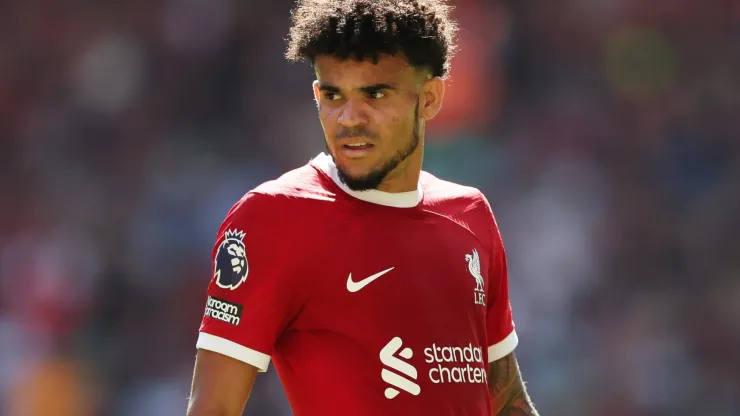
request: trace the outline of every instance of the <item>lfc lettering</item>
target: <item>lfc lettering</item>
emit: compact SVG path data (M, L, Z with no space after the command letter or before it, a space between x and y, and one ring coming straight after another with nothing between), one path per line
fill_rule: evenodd
M476 305L480 305L485 306L485 295L484 293L475 291L474 294L474 301Z

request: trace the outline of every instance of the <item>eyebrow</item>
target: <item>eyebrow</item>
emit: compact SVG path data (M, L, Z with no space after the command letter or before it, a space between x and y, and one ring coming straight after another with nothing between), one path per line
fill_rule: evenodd
M368 93L380 90L392 90L396 89L392 86L388 84L384 84L380 83L382 84L375 84L359 88L364 93Z
M389 84L380 83L378 84L374 84L358 88L358 90L364 93L374 92L380 90L395 90L396 88ZM340 93L340 88L330 84L320 83L319 86L319 90L328 92L333 93Z
M323 83L319 83L319 90L334 93L339 93L339 88L335 86Z

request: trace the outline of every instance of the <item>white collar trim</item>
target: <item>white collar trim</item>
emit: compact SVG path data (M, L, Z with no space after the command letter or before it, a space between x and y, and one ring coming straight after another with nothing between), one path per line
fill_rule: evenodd
M395 193L391 193L378 190L356 191L349 188L339 178L337 168L331 156L321 152L317 157L312 160L313 164L330 176L333 181L346 193L360 200L380 205L399 208L411 208L416 206L421 202L423 195L421 184L417 185L417 189L413 191Z

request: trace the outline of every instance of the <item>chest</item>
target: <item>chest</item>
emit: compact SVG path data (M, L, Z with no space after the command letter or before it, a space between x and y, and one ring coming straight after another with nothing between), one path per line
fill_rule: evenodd
M326 229L321 240L325 254L310 272L316 284L312 289L312 301L305 311L318 317L332 316L340 319L317 319L310 322L325 322L334 328L324 328L340 331L398 331L413 330L450 333L449 328L457 328L462 332L476 331L484 327L489 279L490 250L484 243L488 237L485 231L440 215L428 214L389 219L385 218L351 218L338 221Z

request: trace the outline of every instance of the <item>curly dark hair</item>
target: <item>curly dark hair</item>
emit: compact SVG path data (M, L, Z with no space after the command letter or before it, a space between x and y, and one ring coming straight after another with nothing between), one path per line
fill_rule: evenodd
M317 56L328 55L344 59L353 58L359 60L370 58L377 64L380 54L394 55L400 51L414 68L431 71L432 75L443 77L449 72L451 58L456 49L454 42L456 25L450 16L451 7L442 0L300 0L292 13L292 20L286 56L290 61L307 61L313 64Z

